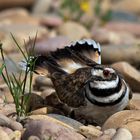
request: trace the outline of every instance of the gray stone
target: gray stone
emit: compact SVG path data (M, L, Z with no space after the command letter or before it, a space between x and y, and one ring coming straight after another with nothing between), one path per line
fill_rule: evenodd
M0 114L0 126L5 126L11 128L13 130L22 130L23 128L23 127L20 123L10 119L2 114Z
M84 125L79 122L75 120L61 115L55 114L48 114L48 116L52 117L67 124L74 128L78 130L79 128L80 127Z
M127 129L123 128L119 128L116 133L112 139L113 140L132 140L132 136L131 132Z
M111 66L121 73L126 81L129 85L133 92L139 92L140 90L140 72L131 65L129 63L125 62L117 62L119 63L115 63Z
M44 120L36 120L29 122L29 123L26 128L25 132L23 133L22 140L28 139L29 137L33 135L38 137L42 140L43 138L50 139L48 138L57 139L59 140L67 138L67 140L85 140L85 137L75 132L74 130L66 128L66 127L60 125L50 121Z

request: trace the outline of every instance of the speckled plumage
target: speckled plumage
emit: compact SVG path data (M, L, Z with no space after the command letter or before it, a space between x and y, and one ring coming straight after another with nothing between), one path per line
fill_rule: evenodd
M44 75L49 76L53 83L54 87L56 91L56 95L62 103L68 107L72 110L69 115L71 115L78 120L83 119L87 122L91 123L96 122L101 125L108 117L116 112L124 109L127 105L131 96L131 91L129 87L124 80L117 71L112 68L108 66L101 65L101 49L99 44L92 40L81 40L71 44L67 46L62 49L58 49L54 52L50 52L46 57L41 55L36 58L35 69L37 73L39 68L44 69L47 71Z

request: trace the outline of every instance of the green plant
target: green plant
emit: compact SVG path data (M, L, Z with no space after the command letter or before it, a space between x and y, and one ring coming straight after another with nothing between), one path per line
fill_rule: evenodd
M102 9L102 5L101 7L102 1L103 0L95 0L94 2L91 0L72 0L74 1L68 0L62 0L61 5L60 11L60 15L65 19L70 19L74 20L79 21L82 16L86 14L87 15L92 19L88 21L90 22L93 21L97 20L95 19L92 20L93 17L94 19L94 16L104 22L106 22L110 20L112 15L111 12L112 14L111 10L109 10L105 12Z
M3 63L0 69L0 75L1 75L3 70L5 66ZM0 45L1 45L1 44L0 43Z
M101 19L103 22L107 22L107 21L111 20L112 16L112 12L113 11L109 10L104 13L102 12L101 3L103 1L99 0L96 0L96 5L95 3L94 11L97 17Z
M27 50L25 51L22 49L21 48L16 40L12 34L11 35L14 41L20 52L23 56L27 65L26 64L25 71L21 70L17 77L17 75L15 74L9 74L6 64L5 59L4 51L2 47L2 44L0 44L0 49L1 55L3 62L2 68L0 69L0 73L3 79L7 85L13 98L16 108L17 117L17 121L20 121L20 118L26 116L28 112L27 113L28 105L28 101L29 101L32 90L32 81L33 77L34 63L35 61L32 60L32 56L31 55ZM37 37L37 33L34 42L32 46L32 53L34 50L35 42ZM29 83L27 86L27 80L28 76L29 78ZM29 86L28 88L28 92L26 87ZM27 93L29 94L26 94Z
M89 4L90 0L72 0L74 1L68 0L63 0L61 3L61 7L59 13L60 11L60 14L63 18L67 20L68 19L72 19L78 21L79 21L82 15L86 13L89 14L91 11L90 2Z

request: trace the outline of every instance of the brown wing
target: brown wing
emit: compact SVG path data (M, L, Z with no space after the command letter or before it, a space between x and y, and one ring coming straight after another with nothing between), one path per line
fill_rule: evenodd
M51 55L55 60L61 67L63 70L69 73L73 73L76 70L80 68L88 66L92 66L96 64L96 63L100 64L101 62L101 55L100 57L101 51L100 46L97 42L97 44L92 40L86 39L84 40L80 40L76 42L74 42L68 46L67 46L62 49L58 49L54 52L51 52Z
M85 84L87 80L91 75L90 73L91 69L90 67L84 67L86 68L82 68L75 71L76 72L72 74L68 74L60 75L60 73L54 73L51 78L55 88L57 95L62 102L67 104L69 106L74 107L78 107L86 104L84 92Z

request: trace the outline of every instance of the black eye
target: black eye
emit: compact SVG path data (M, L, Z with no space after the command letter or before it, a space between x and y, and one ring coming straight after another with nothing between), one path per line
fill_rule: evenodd
M108 70L103 70L103 74L106 78L107 77L110 75L110 71Z

